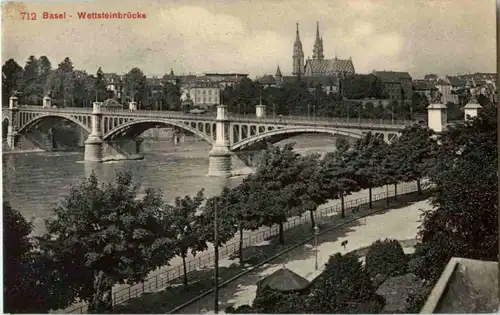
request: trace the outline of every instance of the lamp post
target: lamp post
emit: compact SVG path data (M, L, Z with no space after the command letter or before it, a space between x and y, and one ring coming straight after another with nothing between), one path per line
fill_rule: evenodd
M214 208L214 256L215 254L214 261L214 275L215 281L214 296L214 314L218 314L219 303L218 298L219 290L218 286L219 270L219 262L218 239L218 213L217 215L218 207L218 201L216 198Z
M318 268L318 241L319 229L317 225L316 224L314 228L315 242L315 269L317 272Z

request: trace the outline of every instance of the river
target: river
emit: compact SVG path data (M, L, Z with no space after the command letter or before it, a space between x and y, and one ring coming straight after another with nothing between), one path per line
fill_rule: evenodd
M19 210L28 220L32 220L34 224L34 235L41 235L45 230L44 220L50 217L55 207L68 195L71 185L77 185L94 170L100 180L109 181L114 179L116 172L127 170L132 172L134 181L140 182L142 191L146 188L156 188L162 190L166 201L172 201L178 196L193 195L203 188L208 197L218 194L225 185L232 187L239 184L242 179L242 175L226 179L206 176L208 169L208 154L211 148L206 142L192 140L175 146L170 140L162 140L146 139L142 146L145 160L102 163L83 163L83 152L34 152L3 154L3 174L4 198L10 202L13 208ZM287 141L296 142L296 148L299 153L326 152L334 148L335 138L321 135L303 135ZM233 158L233 170L242 174L250 172L239 159Z

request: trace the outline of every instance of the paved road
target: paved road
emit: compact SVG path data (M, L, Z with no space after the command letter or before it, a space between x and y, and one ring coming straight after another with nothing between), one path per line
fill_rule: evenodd
M377 239L391 238L403 241L410 240L416 237L417 231L420 224L420 209L432 209L430 203L426 200L403 207L368 216L326 233L318 237L318 260L319 270L315 270L314 242L311 242L297 248L254 271L249 273L220 289L219 296L219 313L223 313L225 308L232 305L236 307L245 304L251 304L255 296L257 287L256 282L284 266L310 281L320 274L325 264L332 255L338 252L344 254L351 251L371 245ZM178 312L184 314L213 313L214 294L210 295ZM348 246L344 249L340 243L348 239ZM412 245L404 250L408 253L413 252Z

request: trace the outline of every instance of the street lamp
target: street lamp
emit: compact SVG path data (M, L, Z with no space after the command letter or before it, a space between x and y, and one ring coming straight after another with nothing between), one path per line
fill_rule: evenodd
M319 228L316 224L314 227L315 243L315 269L317 272L318 268L318 242Z
M218 298L219 290L218 286L219 286L218 280L219 276L219 262L218 239L218 221L217 223L218 218L217 211L218 211L217 206L218 208L218 201L216 198L214 208L214 256L215 254L214 261L214 276L215 280L214 297L214 314L218 314L219 303Z

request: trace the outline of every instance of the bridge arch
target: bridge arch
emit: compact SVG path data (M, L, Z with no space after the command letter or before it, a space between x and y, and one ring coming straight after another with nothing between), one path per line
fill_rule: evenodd
M306 126L302 127L295 127L275 129L271 130L258 134L237 142L231 145L230 149L234 152L243 150L250 147L255 144L265 141L273 143L287 139L301 134L310 133L317 133L335 135L340 135L357 139L363 138L364 134L343 129L322 127L310 126Z
M164 125L177 127L184 130L188 131L194 134L210 144L212 144L214 140L211 136L197 129L191 127L179 121L174 120L170 119L152 118L137 120L133 120L119 126L109 131L103 136L103 140L105 141L109 140L116 135L125 130L129 128L139 128L137 133L139 134L155 126L160 125Z
M53 117L65 119L70 121L76 124L83 129L90 133L91 131L89 127L87 126L82 122L69 115L58 114L54 113L49 113L51 114L42 114L31 119L18 129L19 134L20 133L24 133L25 132L35 125L40 121L47 118Z

